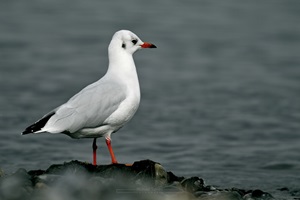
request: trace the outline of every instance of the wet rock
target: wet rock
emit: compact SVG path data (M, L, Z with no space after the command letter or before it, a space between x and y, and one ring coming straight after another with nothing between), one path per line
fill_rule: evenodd
M300 200L300 189L292 189L285 187L281 187L283 188L276 189L283 192L287 194L293 198L295 200Z
M89 167L90 164L84 163L85 162L74 161L70 161L72 162L67 162L63 164L61 164L51 165L45 172L45 173L50 174L58 174L56 175L63 174L72 174L74 175L86 173L88 171ZM41 172L43 171L39 171L37 172Z
M198 191L204 191L204 183L203 179L202 179L198 177L193 177L189 178L182 180L181 184L183 188L187 191L191 193L194 193Z
M34 188L39 190L42 189L48 189L49 188L45 183L41 182L37 182L34 187Z
M183 181L185 178L183 177L179 177L175 175L171 172L167 172L167 177L168 183L179 182Z
M203 192L199 195L196 194L198 198L198 199L205 200L243 200L242 196L237 192L235 191L224 191L214 190L216 191L207 192Z
M0 177L4 176L4 172L0 167Z
M296 198L300 200L300 189L295 189L290 191L291 196L295 197L296 200Z
M156 162L149 160L141 160L143 161L134 162L131 168L132 172L137 175L135 175L135 180L146 180L150 183L154 185L155 185L155 179L158 173L160 172L156 172L155 166ZM159 164L158 162L157 164Z
M102 165L95 166L89 163L77 161L72 161L61 164L51 165L47 170L34 170L27 172L23 169L18 170L15 174L0 177L0 200L21 199L31 199L35 200L40 199L48 200L57 199L70 199L74 200L93 199L128 199L182 199L191 200L195 199L206 200L269 200L274 198L271 195L260 190L246 190L234 188L230 189L219 189L212 186L207 186L202 178L196 177L185 178L166 171L161 164L150 160L135 161L131 167L124 164Z
M288 191L290 190L286 187L281 188L277 189L277 190L282 191Z
M18 171L11 175L6 177L1 178L0 183L0 199L29 199L32 192L33 191L31 177L27 172L25 169L19 169Z
M257 190L250 191L246 194L244 195L243 199L248 200L271 200L275 198L270 194L257 189Z
M192 177L190 178L184 179L181 183L183 189L188 192L193 194L197 199L206 200L243 200L241 192L238 191L233 189L225 189L227 190L222 189L218 189L212 186L205 186L204 181L202 178L196 177Z
M155 185L158 186L162 186L166 184L167 184L168 180L168 175L164 168L159 164L157 163L154 164L155 172Z

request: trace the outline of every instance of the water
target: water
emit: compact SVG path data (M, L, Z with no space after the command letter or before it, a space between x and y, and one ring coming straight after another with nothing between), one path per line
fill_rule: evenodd
M287 194L276 189L286 187L292 190L300 191L300 137L299 133L300 127L300 29L299 25L300 9L300 2L295 0L277 1L253 1L243 2L236 0L224 1L148 1L142 2L137 0L102 2L95 0L80 1L76 0L32 0L28 1L4 0L0 2L0 150L0 167L7 172L12 172L21 167L28 169L46 168L51 164L75 159L90 162L92 158L91 147L92 139L73 140L64 135L50 135L46 134L21 136L23 129L49 111L64 102L82 88L104 75L107 65L107 47L114 32L120 29L130 29L143 39L158 45L157 49L140 51L135 56L142 92L142 99L140 107L136 115L129 124L112 136L114 148L118 161L128 163L142 159L151 159L161 163L167 169L178 175L191 176L195 175L203 177L207 183L222 187L237 187L251 189L259 188L267 191L279 198L289 198ZM99 140L98 158L100 163L109 163L110 159L104 140Z

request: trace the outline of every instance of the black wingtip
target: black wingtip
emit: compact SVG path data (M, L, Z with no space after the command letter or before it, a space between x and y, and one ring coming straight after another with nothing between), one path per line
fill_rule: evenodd
M34 133L41 130L46 124L51 117L56 113L54 112L52 112L48 114L41 119L36 122L25 129L21 134L22 135L31 134L29 133Z
M33 132L27 131L26 129L20 134L23 135L24 135L32 133Z
M22 135L26 135L31 133L35 133L34 132L33 126L36 124L32 124L32 125L26 128L21 134ZM36 129L36 131L37 131L37 130Z

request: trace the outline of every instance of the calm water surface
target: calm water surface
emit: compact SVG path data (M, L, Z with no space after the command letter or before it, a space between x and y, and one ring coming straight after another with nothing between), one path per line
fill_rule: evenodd
M23 129L49 111L67 100L85 86L103 76L107 68L107 47L114 32L120 29L130 29L143 39L158 45L157 49L140 51L135 56L142 93L141 105L136 115L128 125L112 136L114 149L119 162L131 162L142 159L151 159L161 163L167 169L178 175L191 176L195 175L203 177L207 183L222 187L237 187L251 189L261 188L280 198L285 198L284 193L277 191L278 188L287 187L291 190L300 190L300 28L299 24L300 12L300 2L295 0L277 1L255 1L243 2L232 0L224 2L210 1L147 1L143 2L136 0L103 3L95 0L80 1L62 0L31 0L27 1L12 0L0 2L0 166L5 172L12 172L21 167L28 169L46 168L51 164L75 159L88 162L92 160L91 139L74 140L64 135L51 135L47 134L20 136ZM100 163L109 163L110 159L104 140L100 138L98 155Z

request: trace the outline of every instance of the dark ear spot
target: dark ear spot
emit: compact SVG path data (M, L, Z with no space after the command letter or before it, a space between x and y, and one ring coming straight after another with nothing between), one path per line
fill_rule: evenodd
M124 48L126 48L126 44L124 42L122 45L122 48L126 49Z

